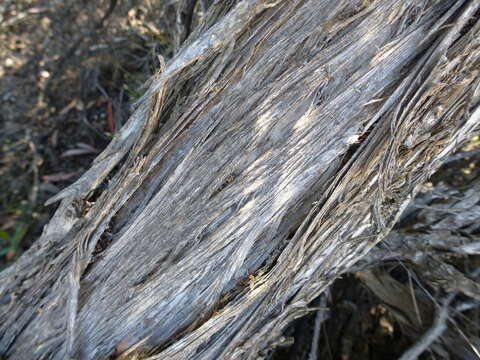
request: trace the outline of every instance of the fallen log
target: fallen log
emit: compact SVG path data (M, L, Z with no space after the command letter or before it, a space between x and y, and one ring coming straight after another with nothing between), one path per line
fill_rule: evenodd
M148 89L138 102L134 114L81 179L49 201L62 203L34 246L0 276L0 353L11 359L100 359L112 356L121 359L252 359L276 343L287 323L309 311L308 303L387 235L416 190L448 156L478 130L480 119L479 0L405 1L287 1L245 0L236 2L216 1L198 26L148 84Z

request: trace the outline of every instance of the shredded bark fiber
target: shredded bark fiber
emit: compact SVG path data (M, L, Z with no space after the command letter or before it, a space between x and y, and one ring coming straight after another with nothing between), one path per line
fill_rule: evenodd
M308 312L308 303L387 235L420 184L424 182L451 152L478 130L480 119L480 28L478 0L405 1L247 0L213 2L204 20L152 80L130 119L80 180L50 200L62 202L37 244L0 276L0 306L0 353L11 359L100 359L112 356L122 359L255 359L261 350L273 346L288 323Z

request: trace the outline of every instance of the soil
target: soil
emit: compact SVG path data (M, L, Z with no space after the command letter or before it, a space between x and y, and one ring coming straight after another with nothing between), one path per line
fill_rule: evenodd
M43 227L57 206L44 207L45 201L60 190L75 181L87 168L129 116L131 103L142 94L141 86L151 75L158 65L157 55L171 56L171 36L166 29L172 28L170 6L155 7L152 1L32 0L4 0L0 6L0 188L0 269L15 260L41 233Z

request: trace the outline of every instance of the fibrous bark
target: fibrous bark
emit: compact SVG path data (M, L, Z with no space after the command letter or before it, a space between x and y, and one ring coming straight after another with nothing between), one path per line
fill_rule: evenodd
M388 234L402 210L422 183L452 151L478 130L480 89L479 69L480 29L478 0L400 1L247 0L214 2L205 17L169 62L152 78L132 117L81 179L51 200L62 202L37 244L0 276L0 353L12 359L99 359L111 356L156 359L254 359L261 350L274 345L288 322L308 312L308 303Z

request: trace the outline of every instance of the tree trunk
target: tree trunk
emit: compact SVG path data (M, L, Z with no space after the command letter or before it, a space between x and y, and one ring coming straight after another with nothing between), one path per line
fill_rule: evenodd
M0 353L10 359L103 359L113 355L121 359L255 359L262 351L277 344L287 323L309 311L308 304L386 235L418 188L451 152L477 132L480 121L480 25L478 0L441 0L425 2L410 0L356 1L302 0L216 1L173 58L150 81L131 118L81 179L48 202L62 201L38 242L13 265L0 274ZM186 1L180 1L182 9L193 9ZM186 29L180 29L178 39L184 39Z

